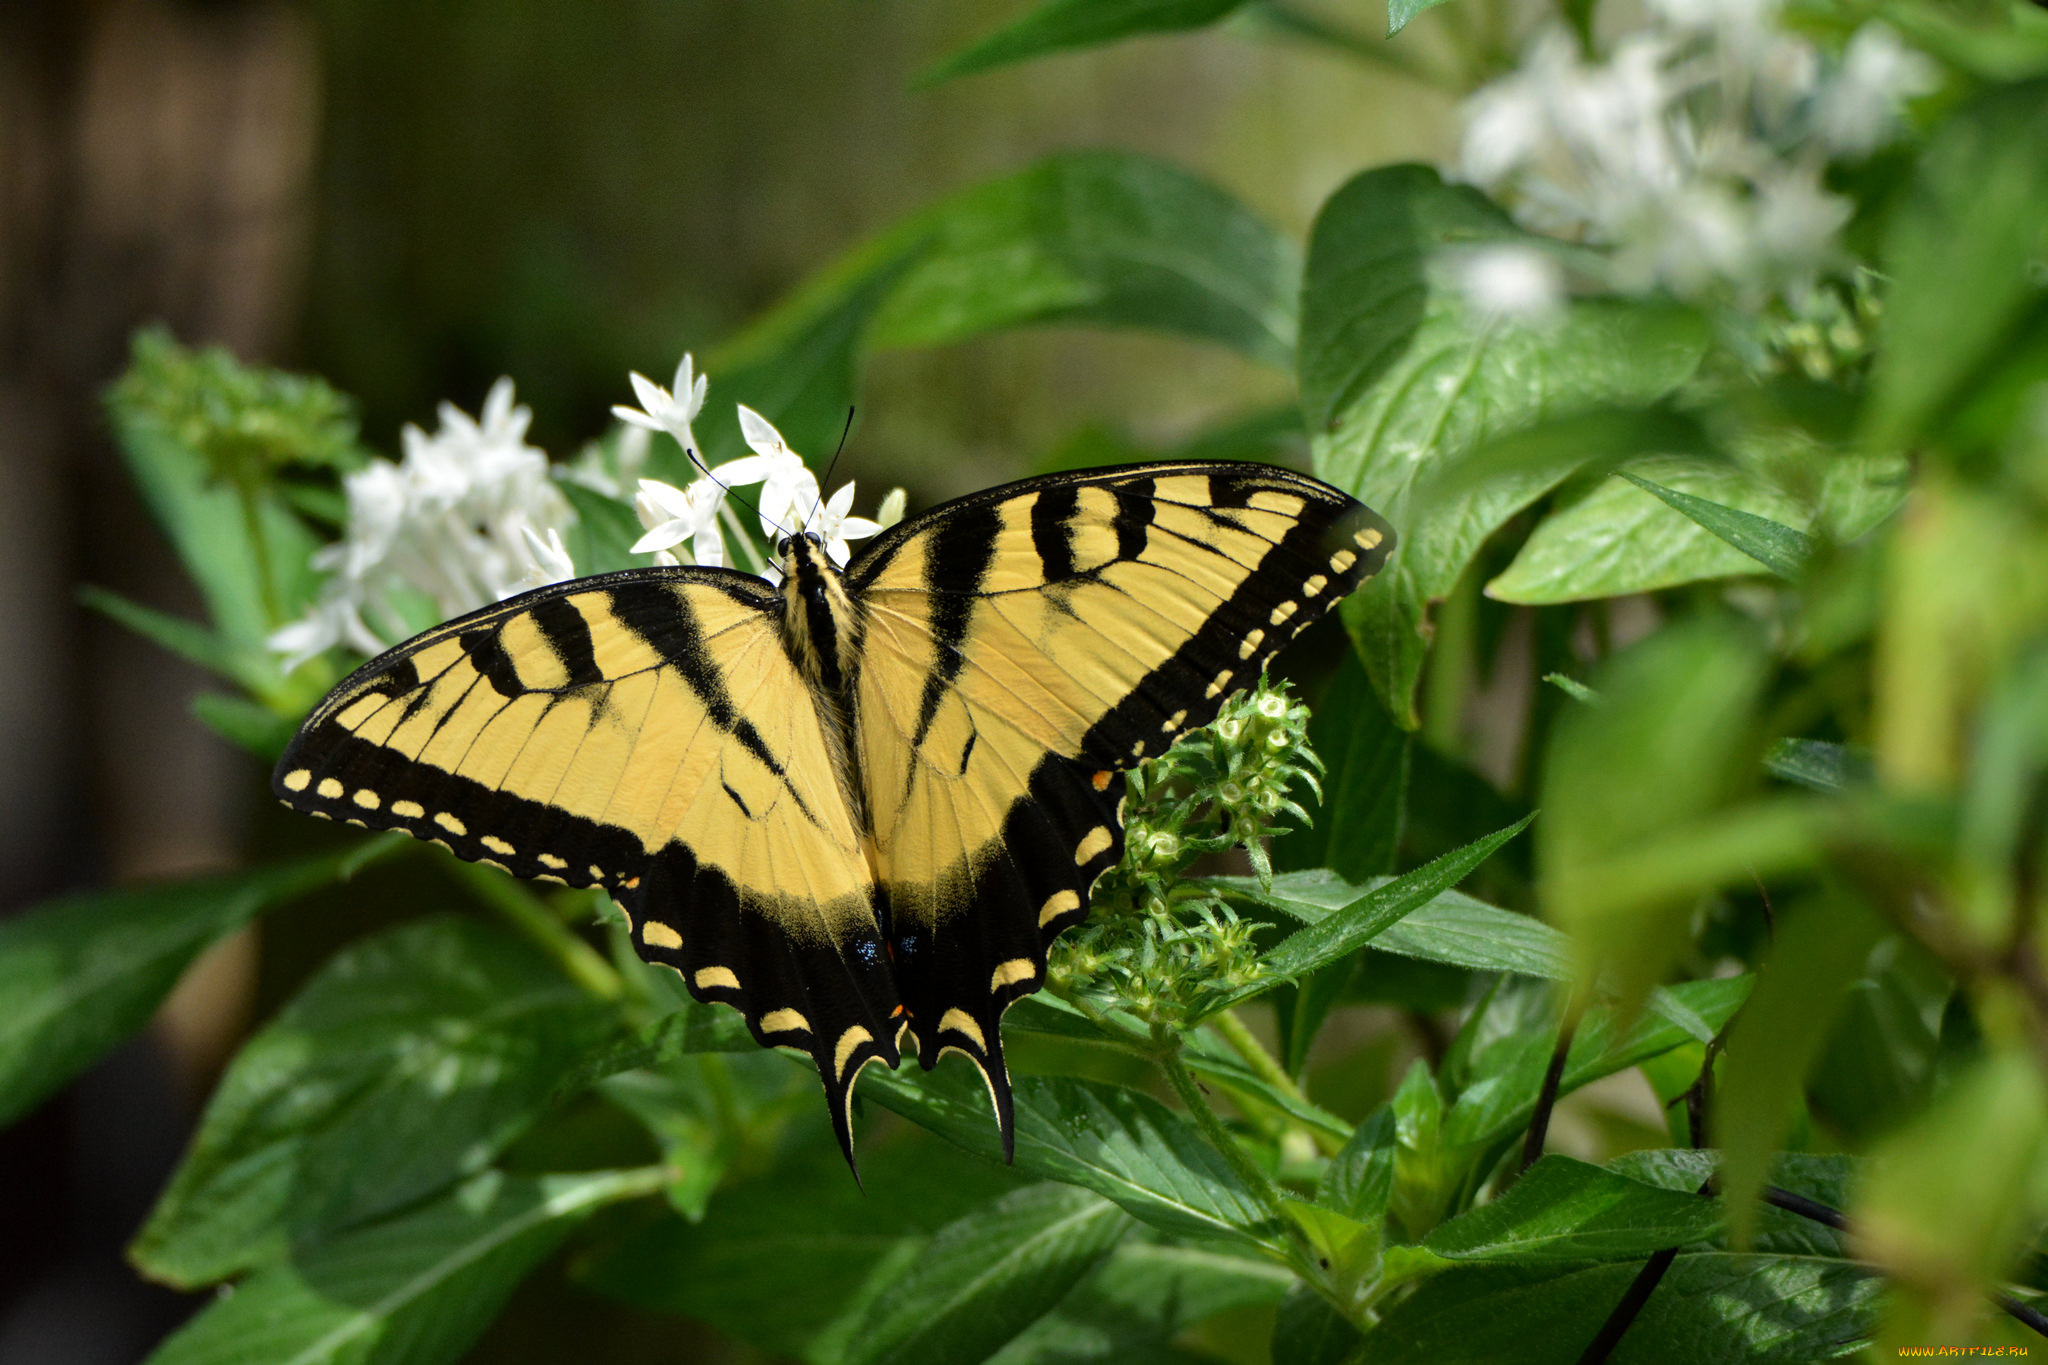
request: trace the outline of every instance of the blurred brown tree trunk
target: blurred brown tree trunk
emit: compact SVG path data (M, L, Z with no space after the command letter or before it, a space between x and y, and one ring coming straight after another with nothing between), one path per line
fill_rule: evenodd
M186 872L228 861L236 849L241 791L235 759L193 723L188 705L201 680L157 650L77 612L74 585L93 581L162 609L192 614L197 603L133 494L106 439L97 397L122 366L131 329L161 319L186 341L222 343L247 358L273 357L295 326L317 126L318 66L310 18L291 0L11 0L0 8L0 777L0 908L18 907L70 886ZM161 1329L163 1308L140 1299L116 1253L159 1181L180 1137L173 1086L141 1052L115 1060L36 1117L0 1137L0 1227L0 1358L134 1360ZM170 1052L204 1068L240 1023L248 988L247 945L214 958L166 1015Z

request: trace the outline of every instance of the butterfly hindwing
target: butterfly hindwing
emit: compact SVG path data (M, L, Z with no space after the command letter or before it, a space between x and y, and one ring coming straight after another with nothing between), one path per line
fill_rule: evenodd
M1049 941L1084 916L1094 880L1121 856L1120 773L1216 716L1225 696L1254 681L1281 647L1375 570L1392 547L1392 531L1371 511L1319 481L1258 465L1182 463L1048 476L969 497L902 524L857 556L846 576L863 612L860 671L854 685L855 747L875 842L898 984L927 1066L945 1049L963 1050L982 1067L1009 1141L1009 1103L997 1028L1003 1008L1041 985Z
M869 1059L896 1065L897 1002L876 917L877 892L834 755L837 740L777 633L781 601L760 579L716 569L658 569L614 574L535 591L435 629L365 665L336 689L300 730L278 767L273 789L289 806L378 829L397 828L520 875L606 889L627 913L640 954L679 971L694 997L737 1005L762 1044L800 1047L817 1061L842 1143L851 1151L847 1112L853 1078Z

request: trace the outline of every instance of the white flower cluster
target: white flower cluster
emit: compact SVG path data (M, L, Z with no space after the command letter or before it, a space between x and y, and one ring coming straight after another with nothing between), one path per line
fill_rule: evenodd
M693 359L686 354L676 373L673 393L636 373L630 376L642 409L617 404L612 412L623 421L649 431L665 431L680 443L703 472L686 490L655 480L641 479L635 505L646 533L632 547L632 553L652 553L657 564L678 564L675 548L688 540L695 563L714 566L724 564L720 520L733 517L726 501L733 488L760 484L756 509L763 534L773 545L787 535L807 532L821 536L832 559L843 566L851 554L847 541L875 535L885 523L849 515L856 486L850 480L825 501L816 478L770 422L744 404L737 409L743 436L754 453L712 469L699 463L691 423L701 410L709 381L693 374ZM758 566L774 582L780 575L773 565ZM737 526L732 527L741 544L751 545Z
M573 520L569 506L551 478L546 454L523 440L532 412L515 404L512 381L500 378L489 393L479 420L446 403L440 407L440 429L430 436L411 424L402 431L403 461L375 460L344 479L348 513L344 537L316 554L313 565L331 573L310 616L274 632L269 642L289 669L339 643L370 654L414 632L404 599L424 594L446 620L524 589L572 573L558 530Z
M1613 285L1630 293L1664 289L1688 298L1720 293L1753 308L1774 293L1796 288L1836 259L1836 236L1851 207L1822 184L1829 162L1863 157L1898 134L1901 102L1934 88L1937 68L1875 20L1857 30L1838 59L1825 58L1810 42L1779 27L1777 0L1650 0L1650 27L1619 40L1606 62L1586 62L1573 38L1558 29L1540 35L1517 70L1478 91L1467 104L1459 176L1510 203L1519 221L1536 231L1612 247ZM1467 292L1482 310L1530 312L1531 271L1466 269Z
M480 420L442 404L440 430L431 436L410 425L403 430L403 461L375 460L343 481L349 510L343 538L315 554L314 566L329 573L318 602L305 618L275 631L268 641L287 671L336 645L375 655L425 624L409 606L424 597L445 620L531 588L574 578L578 572L560 536L575 514L555 482L545 452L524 443L531 410L514 405L512 382L503 378L491 389ZM559 471L559 477L624 501L636 484L634 503L646 533L631 549L662 564L724 565L728 534L757 569L776 580L775 568L762 562L727 500L733 488L761 484L756 510L771 545L793 533L818 534L835 562L847 563L850 540L872 536L903 515L902 489L885 498L879 521L850 515L855 486L850 481L825 500L816 479L771 423L744 405L737 408L742 431L754 454L709 470L699 459L691 424L702 409L708 383L685 354L670 391L635 373L630 377L641 406L612 409L627 426L618 442ZM656 431L676 439L703 474L686 489L637 476Z

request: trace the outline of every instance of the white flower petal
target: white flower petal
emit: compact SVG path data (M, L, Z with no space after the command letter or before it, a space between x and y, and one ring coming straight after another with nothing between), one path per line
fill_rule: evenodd
M751 449L764 456L776 456L789 448L778 430L761 415L745 405L736 405L743 436Z
M667 550L687 539L693 534L694 529L688 520L676 519L661 523L651 528L629 547L629 553L640 554Z

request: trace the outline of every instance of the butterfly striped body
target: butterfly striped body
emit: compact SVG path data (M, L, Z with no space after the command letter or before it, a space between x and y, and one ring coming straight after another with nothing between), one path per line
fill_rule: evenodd
M890 529L839 571L809 537L785 541L782 585L721 568L640 569L543 588L430 631L357 670L309 718L277 767L275 792L292 807L377 828L400 828L519 875L605 889L628 915L640 954L678 971L694 997L735 1004L760 1042L803 1049L817 1064L849 1162L851 1088L867 1062L896 1066L907 1029L925 1066L957 1050L983 1071L1008 1150L1013 1125L999 1029L1004 1009L1042 984L1048 944L1085 915L1093 882L1121 857L1122 772L1213 718L1228 693L1256 680L1275 651L1374 571L1392 547L1392 531L1364 506L1311 478L1255 465L1181 463L1048 476L962 498Z

